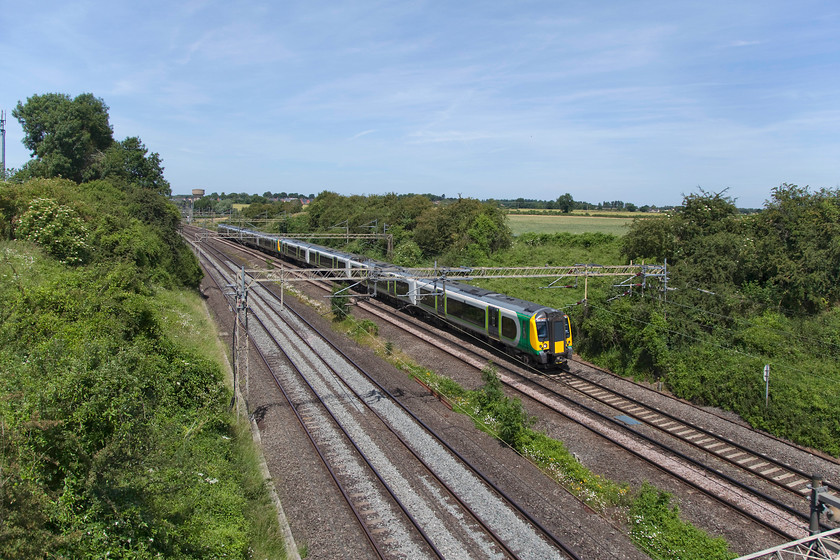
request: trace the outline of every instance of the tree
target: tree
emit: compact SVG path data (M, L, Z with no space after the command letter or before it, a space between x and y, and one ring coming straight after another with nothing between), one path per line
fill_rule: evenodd
M31 175L47 177L65 177L81 183L85 178L85 174L100 153L113 144L112 128L109 123L108 108L104 101L87 92L72 99L66 94L51 93L29 97L26 104L18 103L12 114L20 123L24 133L23 144L29 149L34 160L25 166Z
M333 321L338 322L342 321L350 315L349 311L350 299L347 294L346 287L338 284L333 286L331 293L331 310L333 314Z
M726 190L716 193L709 193L701 188L699 193L693 193L684 197L683 204L674 210L677 226L675 231L679 243L683 246L683 254L693 254L696 245L695 241L717 233L736 230L738 213L734 200L724 195Z
M257 203L253 203L242 211L242 215L247 218L256 218L261 216L267 219L271 219L273 218L282 212L281 204L275 203L263 203L259 202Z
M158 153L148 154L148 150L138 137L129 137L121 142L114 142L95 163L87 174L87 180L94 177L107 178L115 178L121 180L126 184L132 185L167 196L171 195L170 185L164 177L160 158Z
M346 198L332 191L322 191L310 204L308 208L308 212L310 224L313 228L326 230L334 226L347 219L346 217L348 209Z
M483 203L475 199L463 198L449 204L431 207L418 217L413 238L427 256L439 255L445 252L462 253L471 245L475 245L481 253L486 254L510 246L512 235L506 221L506 214L495 204Z
M672 263L676 253L676 237L674 231L674 222L670 216L658 218L635 218L628 232L622 237L621 242L622 253L629 261L640 260L652 260L660 262L667 258Z
M566 193L558 198L556 203L558 208L564 213L571 213L575 206L574 199L570 193Z
M753 257L748 267L754 280L773 295L774 299L786 307L814 312L840 300L840 290L836 281L840 272L840 191L824 189L811 193L808 188L789 184L783 184L772 191L772 199L766 203L766 209L750 219Z

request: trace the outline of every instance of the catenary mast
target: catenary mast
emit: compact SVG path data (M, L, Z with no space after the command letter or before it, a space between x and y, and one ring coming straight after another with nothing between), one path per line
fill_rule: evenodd
M0 162L0 169L3 169L0 172L3 181L7 180L6 179L6 153L5 138L6 134L5 125L6 121L5 116L5 111L0 111L0 136L2 136L2 162Z

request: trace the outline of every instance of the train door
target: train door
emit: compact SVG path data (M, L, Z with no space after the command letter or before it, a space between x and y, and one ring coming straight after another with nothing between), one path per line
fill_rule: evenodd
M548 318L549 333L549 351L556 355L565 354L567 342L570 337L570 330L569 319L565 313L558 312L550 314Z
M500 339L500 331L499 327L500 313L498 307L488 306L487 311L488 335L492 338L496 340Z

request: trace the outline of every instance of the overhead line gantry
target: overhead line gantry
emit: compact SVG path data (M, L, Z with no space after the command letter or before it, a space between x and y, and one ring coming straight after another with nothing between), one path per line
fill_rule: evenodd
M388 266L337 268L285 268L261 269L244 271L256 281L272 281L287 282L321 280L385 281L389 279L418 280L456 280L467 281L497 279L550 278L554 280L543 288L566 288L574 286L558 285L565 278L584 278L584 302L588 297L588 279L602 277L625 277L614 286L626 288L625 294L634 287L646 288L649 279L659 279L663 284L663 290L667 293L667 264L657 265L648 264L604 265L590 263L558 266L500 267L431 267L423 268ZM295 235L277 235L276 239L343 239L347 234L316 233ZM196 241L201 241L208 238L239 239L237 235L219 235L215 232L203 231L197 235ZM353 238L382 238L382 234L351 234Z

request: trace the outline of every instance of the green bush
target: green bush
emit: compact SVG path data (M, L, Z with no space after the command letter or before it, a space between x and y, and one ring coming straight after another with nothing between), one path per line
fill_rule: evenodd
M350 299L346 292L346 287L336 284L332 287L332 292L330 300L330 307L333 314L333 321L338 322L342 321L349 316L349 311Z
M40 180L0 188L0 211L23 216L17 229L3 232L20 238L40 230L35 244L0 240L0 376L0 548L3 558L156 558L248 558L250 548L275 558L283 548L265 522L252 520L252 510L273 511L260 477L237 450L248 433L237 429L228 407L230 395L218 366L195 346L206 347L207 336L189 339L205 316L190 310L163 286L179 286L184 272L188 283L197 281L195 257L174 257L183 245L169 237L166 227L130 218L124 206L100 207L90 190L62 180ZM51 225L67 219L87 230L85 261L68 268L70 261L42 246ZM103 196L119 202L122 194L105 186ZM192 308L199 309L198 295L192 292Z
M368 319L362 319L356 323L355 329L361 333L365 333L372 336L378 336L379 332L378 325L374 322Z
M634 543L653 558L664 559L678 558L682 560L730 560L737 556L728 550L727 544L723 538L711 538L703 532L679 519L679 508L670 504L672 498L670 494L661 492L646 482L632 502L630 509L630 536Z
M85 224L72 208L61 205L54 200L47 198L36 198L29 205L27 209L18 220L17 237L37 243L61 262L69 264L81 264L87 261L90 249L86 241L88 233Z

